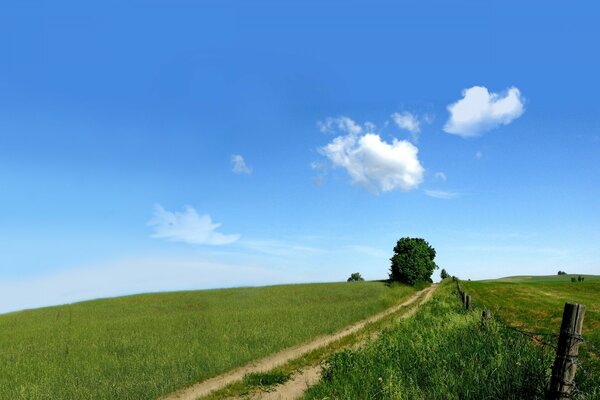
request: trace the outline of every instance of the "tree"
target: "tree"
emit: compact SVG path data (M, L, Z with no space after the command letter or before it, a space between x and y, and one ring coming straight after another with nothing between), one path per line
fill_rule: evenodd
M364 281L364 279L359 272L354 272L356 273L352 273L348 279L347 282L353 282Z
M406 237L399 240L394 248L394 254L391 260L390 280L405 283L413 286L418 282L431 281L431 276L434 270L438 268L434 261L437 252L423 238L412 238Z
M566 272L562 271L559 270L558 273L558 275L566 275Z
M443 270L442 268L440 275L441 279L445 279L449 277L449 275L444 268Z

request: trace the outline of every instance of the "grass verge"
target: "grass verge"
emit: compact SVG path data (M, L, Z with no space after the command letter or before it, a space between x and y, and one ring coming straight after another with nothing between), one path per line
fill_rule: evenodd
M444 282L438 289L432 300L416 314L404 322L384 331L378 339L362 348L342 351L329 358L324 369L322 381L306 393L304 399L348 399L353 398L406 399L543 399L554 354L536 345L527 337L505 328L501 323L493 320L481 327L481 311L467 312L462 309L455 292L455 285L451 282ZM592 389L589 393L579 393L580 398L597 399L599 394Z

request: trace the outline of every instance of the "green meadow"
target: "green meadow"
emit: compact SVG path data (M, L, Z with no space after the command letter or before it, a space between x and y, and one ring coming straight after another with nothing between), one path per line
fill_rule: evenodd
M582 333L586 342L580 347L580 364L575 383L581 388L596 387L600 391L600 276L582 275L585 279L577 282L578 275L554 275L552 276L522 276L483 281L461 282L464 290L472 295L474 304L489 309L504 323L524 331L545 334L541 339L555 346L561 323L565 302L584 304L586 308ZM595 397L588 398L600 398L600 393ZM572 277L576 278L576 282L572 282Z
M368 343L362 347L336 353L327 360L323 369L321 382L309 390L304 396L304 400L341 399L429 400L488 399L543 399L553 355L535 345L529 338L504 328L495 319L481 325L481 308L470 312L464 310L458 298L455 283L448 279L438 288L432 300L411 317L382 332L379 338Z
M583 282L571 282L571 278L580 275L554 275L552 276L526 276L502 278L497 280L477 281L461 281L464 290L471 294L475 302L493 311L505 321L513 326L540 333L558 334L560 327L565 302L585 304L586 312L584 320L583 334L595 347L600 348L600 276L586 275Z
M98 300L0 315L0 398L10 400L23 399L154 399L288 347L300 344L318 336L331 333L388 307L399 303L416 290L405 286L388 286L381 282L310 284L148 294Z

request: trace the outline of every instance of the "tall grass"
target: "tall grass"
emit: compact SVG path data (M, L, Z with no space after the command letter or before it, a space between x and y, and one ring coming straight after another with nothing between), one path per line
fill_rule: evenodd
M481 326L481 311L465 312L458 301L453 283L445 282L440 287L432 300L412 317L383 332L379 338L362 348L338 353L329 358L324 368L322 381L307 392L305 399L486 399L542 399L549 376L553 354L532 343L529 338L507 329L493 320Z
M388 287L382 282L345 283L294 285L141 295L101 300L0 315L0 399L153 399L285 348L305 342L316 336L331 333L401 301L413 293L414 289L403 286Z

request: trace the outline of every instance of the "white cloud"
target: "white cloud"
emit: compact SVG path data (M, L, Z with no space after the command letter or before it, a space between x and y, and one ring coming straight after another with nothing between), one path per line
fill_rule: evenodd
M231 158L232 167L232 171L237 174L251 174L252 170L245 162L243 156L239 155L232 155Z
M408 112L402 112L400 113L396 112L391 115L391 118L400 129L404 129L408 131L412 134L416 134L420 133L421 127L420 129L420 124L419 120L415 115Z
M199 215L194 208L187 205L184 212L172 212L165 210L161 205L155 205L152 219L147 224L154 227L154 231L153 238L163 238L171 241L175 241L193 244L218 245L223 245L233 243L239 239L241 235L227 235L215 231L221 224L212 222L210 215Z
M319 121L318 125L322 133L329 133L342 132L350 134L359 134L362 132L363 128L350 118L343 116L338 117L330 117L323 121ZM368 123L367 128L374 127L374 124Z
M447 177L445 173L443 172L436 172L434 176L435 180L446 181L447 181Z
M476 86L463 90L463 98L448 106L447 108L450 113L450 117L443 128L445 132L458 135L462 137L476 137L487 131L491 130L501 125L506 125L523 114L524 110L524 101L519 90L515 87L509 88L505 94L490 93L486 87L480 86Z
M426 190L424 191L426 195L434 198L448 200L456 198L460 196L460 193L456 192L439 190Z
M418 158L418 148L408 141L393 139L392 143L388 143L382 140L378 134L368 133L360 136L360 130L355 129L346 135L337 137L331 142L318 150L332 162L333 166L345 168L353 181L373 192L386 192L398 189L406 191L416 188L422 182L424 170ZM355 122L351 120L350 126L355 126Z
M483 157L483 153L481 151L477 151L475 154L475 158L479 160L481 160Z

